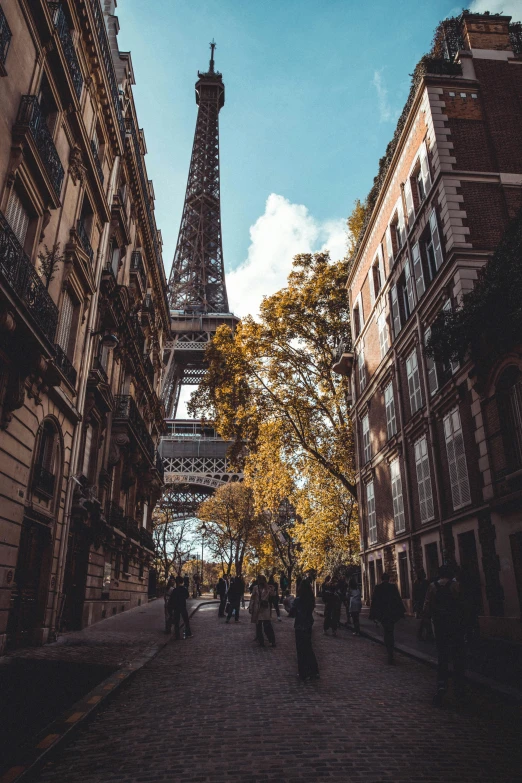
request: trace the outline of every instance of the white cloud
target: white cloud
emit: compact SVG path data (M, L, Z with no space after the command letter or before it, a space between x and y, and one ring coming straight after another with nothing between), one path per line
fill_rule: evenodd
M388 91L384 83L382 76L383 69L375 70L372 83L376 90L377 94L379 110L379 116L380 122L387 122L395 118L395 114L390 105L388 97Z
M336 260L343 257L346 249L346 238L345 221L341 219L321 222L315 219L304 205L292 203L283 196L271 193L266 202L265 211L250 229L250 245L247 258L241 266L227 274L227 288L231 310L239 316L248 314L257 315L263 296L271 294L284 287L295 255L320 250L329 250L332 258Z
M512 16L514 21L520 21L522 18L522 0L473 0L468 9L473 13L482 13L485 11L489 11L492 13L501 13Z

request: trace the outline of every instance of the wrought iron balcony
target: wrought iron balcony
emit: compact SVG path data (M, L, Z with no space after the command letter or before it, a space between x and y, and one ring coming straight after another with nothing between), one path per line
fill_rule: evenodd
M2 8L0 6L0 73L2 70L5 76L5 70L4 68L10 43L12 36L8 23Z
M25 305L37 325L48 339L53 343L58 321L58 310L42 281L18 241L4 215L0 212L0 271L13 290Z
M151 463L154 463L155 457L155 449L153 440L147 429L144 421L133 398L129 395L117 395L115 399L115 408L113 414L113 421L123 421L129 424L137 441L138 441L146 453Z
M51 472L40 465L35 465L33 473L33 490L39 494L46 496L44 497L52 498L54 494L55 484L55 476Z
M73 365L59 344L55 344L56 357L54 362L64 376L71 384L74 388L76 386L77 372Z
M111 96L123 142L125 138L125 123L122 112L117 84L111 52L108 40L105 22L99 0L90 0L90 4L94 19L94 24L99 45L101 50L102 58L108 78Z
M47 125L46 119L41 112L37 96L33 95L23 95L21 101L16 124L28 127L45 169L57 196L59 198L64 177L64 170L56 149L52 136Z
M131 275L135 275L140 280L141 287L144 292L146 285L146 276L141 251L137 250L132 252L131 257L130 271Z
M92 152L95 162L96 169L102 185L104 181L104 176L101 163L99 156L99 152L95 142L92 138L91 140L91 148Z
M63 51L69 70L76 95L79 99L82 91L83 83L83 78L66 17L61 4L56 2L49 3L53 18L53 22L62 46Z
M151 532L145 528L140 528L140 541L141 545L151 551L155 551L155 546L153 537Z
M77 233L81 243L82 248L87 254L91 262L93 261L94 253L84 224L81 219L78 219L77 224Z

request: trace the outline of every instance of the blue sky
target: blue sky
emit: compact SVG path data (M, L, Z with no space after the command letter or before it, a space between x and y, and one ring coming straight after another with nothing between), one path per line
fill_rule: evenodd
M356 198L367 194L406 97L413 68L421 55L429 49L433 31L439 19L459 11L452 0L408 0L357 2L353 0L196 0L120 0L117 11L120 22L119 49L131 51L136 78L135 96L140 124L144 127L148 147L147 166L155 188L157 222L164 238L164 263L169 274L179 226L197 111L193 92L198 70L207 70L209 54L208 43L214 36L217 43L216 66L224 75L226 102L220 116L222 217L225 266L229 277L230 300L237 313L254 311L262 295L283 286L293 253L328 246L338 256L343 244L343 224ZM493 0L485 5L492 11L522 9L522 0Z

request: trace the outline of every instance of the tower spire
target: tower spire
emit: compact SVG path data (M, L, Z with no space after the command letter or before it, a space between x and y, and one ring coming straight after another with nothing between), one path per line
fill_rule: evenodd
M210 44L209 44L211 51L211 57L209 67L209 73L213 74L214 72L214 53L217 46L214 40L214 38Z

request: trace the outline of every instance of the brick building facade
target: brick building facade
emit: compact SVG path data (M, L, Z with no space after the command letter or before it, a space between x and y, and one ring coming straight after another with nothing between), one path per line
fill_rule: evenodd
M361 556L366 600L383 569L395 576L408 610L412 610L411 594L414 572L422 566L431 577L443 559L458 564L484 632L520 638L522 591L522 496L520 483L522 431L521 346L513 346L512 355L499 357L489 377L479 383L469 361L436 363L424 351L431 324L442 308L457 308L522 204L522 49L519 34L507 16L462 14L446 41L445 56L424 58L394 140L395 150L381 181L373 208L355 253L348 283L353 319L353 355L347 353L338 366L352 376L354 425L357 433L357 473L361 527ZM507 384L505 397L512 409L511 426L501 430L502 406L495 403L495 413L486 424L486 409ZM495 459L504 460L498 470L494 466Z
M3 0L0 14L0 366L0 646L45 643L60 627L77 628L141 603L147 596L148 566L152 557L151 512L162 487L162 467L155 448L165 419L160 397L163 341L169 327L160 237L154 218L154 194L144 166L145 140L137 121L132 92L134 78L130 55L118 51L114 0L49 1Z

